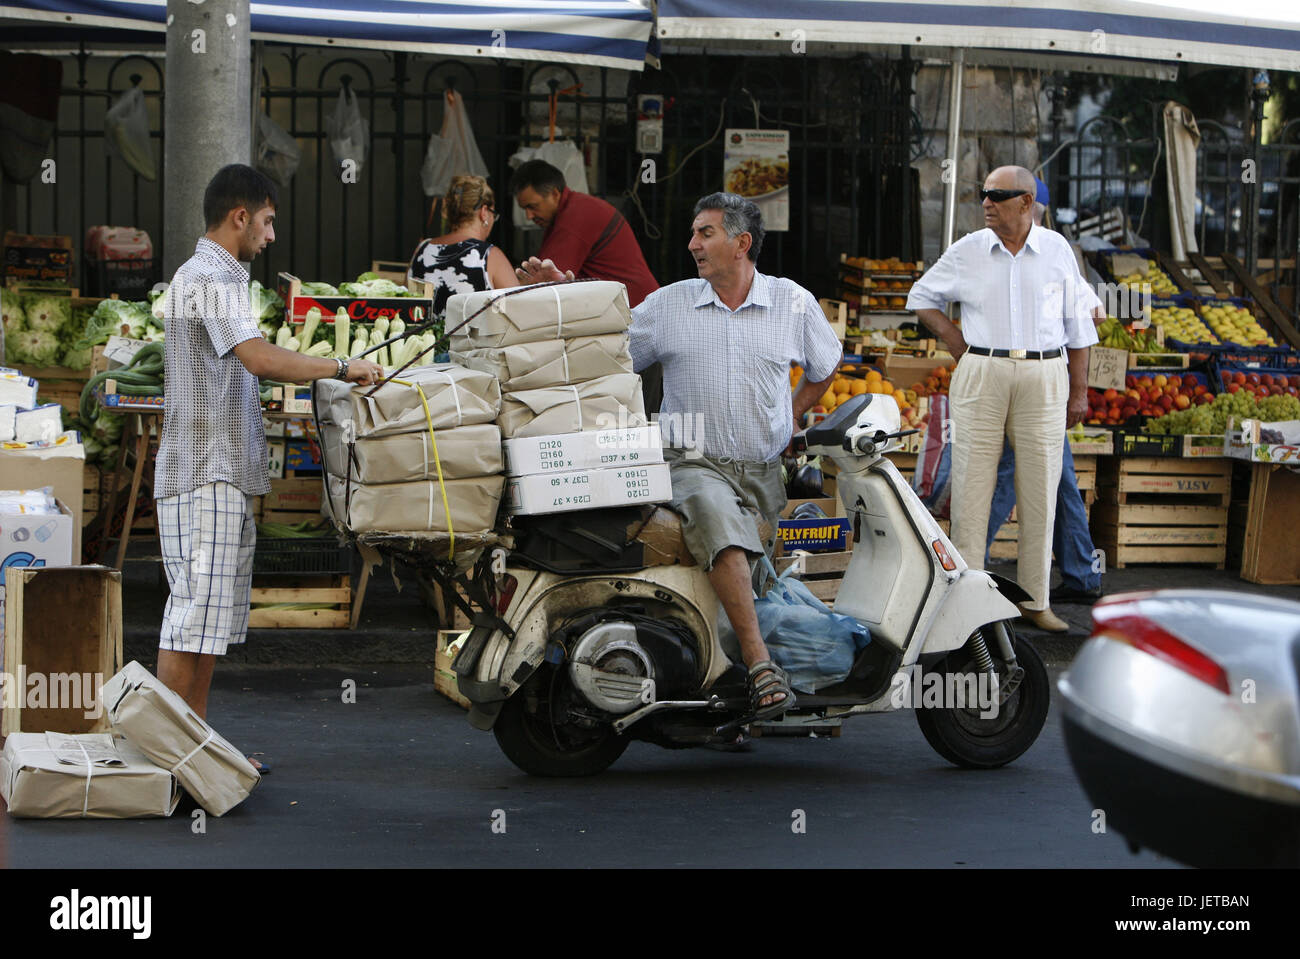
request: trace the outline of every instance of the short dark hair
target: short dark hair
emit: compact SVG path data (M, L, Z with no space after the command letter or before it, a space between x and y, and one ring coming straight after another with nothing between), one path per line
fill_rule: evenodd
M695 217L705 210L721 210L724 228L729 237L734 238L742 233L749 233L751 237L751 246L748 251L748 258L753 262L757 261L765 234L761 211L755 203L734 193L717 192L699 199L694 210Z
M539 193L546 193L553 190L562 193L566 186L565 178L561 170L543 160L537 159L524 162L516 170L511 179L509 188L511 195L517 196L524 188L531 188Z
M203 202L203 211L207 229L219 227L231 210L244 208L254 215L265 206L278 206L278 193L275 183L263 173L245 164L230 164L219 170L206 187Z

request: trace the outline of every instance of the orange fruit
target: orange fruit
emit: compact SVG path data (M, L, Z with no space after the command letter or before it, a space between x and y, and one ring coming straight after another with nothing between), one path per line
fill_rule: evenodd
M902 410L907 404L905 393L900 389L894 390L892 395Z
M833 381L832 388L832 392L843 395L848 395L850 388L850 384L847 379L837 378Z
M832 390L828 390L819 400L819 404L829 409L835 405L836 401L836 395Z
M850 396L856 396L861 395L867 392L867 384L865 380L860 379L856 379L852 381L850 388Z

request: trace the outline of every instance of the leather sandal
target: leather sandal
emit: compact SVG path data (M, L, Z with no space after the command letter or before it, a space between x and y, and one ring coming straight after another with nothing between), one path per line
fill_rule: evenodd
M764 660L750 667L747 679L752 715L755 720L763 720L777 717L783 714L795 704L795 698L786 672L770 660ZM763 699L770 696L775 697L783 697L766 706L759 706ZM759 677L765 674L766 678L759 681Z

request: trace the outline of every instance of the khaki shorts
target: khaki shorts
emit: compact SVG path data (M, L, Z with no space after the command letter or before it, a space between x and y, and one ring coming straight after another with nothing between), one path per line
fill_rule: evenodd
M682 516L683 538L695 561L706 571L711 570L719 553L730 546L745 549L752 561L774 549L778 519L787 502L780 462L762 463L714 460L697 454L690 458L681 450L665 449L665 459L670 465L673 495L670 506ZM771 525L771 536L765 543L760 537L757 522L761 517Z

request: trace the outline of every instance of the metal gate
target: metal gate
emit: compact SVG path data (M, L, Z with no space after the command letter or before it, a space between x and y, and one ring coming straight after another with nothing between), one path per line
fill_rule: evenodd
M558 123L587 156L591 190L623 207L638 234L652 272L664 283L696 274L686 250L692 205L699 196L722 188L722 130L731 127L791 130L791 230L770 235L759 266L766 272L788 275L818 292L835 289L839 253L914 258L920 241L909 162L911 61L674 53L661 72L634 74L596 68L440 59L405 53L343 55L320 48L267 44L261 49L259 107L295 138L304 153L296 174L282 189L276 241L254 265L254 276L269 284L279 270L336 283L368 269L372 259L407 260L420 239L435 230L418 173L430 135L441 126L443 92L452 85L462 94L504 213L512 153L544 139L552 96ZM165 243L161 181L145 182L105 148L102 117L111 103L134 83L144 89L159 168L164 154L165 64L158 46L124 56L102 56L81 46L65 63L59 120L51 151L59 172L57 184L7 185L0 193L5 227L23 232L71 234L77 243L92 224L131 225L148 230L158 250ZM326 118L344 86L354 89L371 130L369 153L356 183L343 184L335 171L325 131ZM654 182L642 182L642 158L635 150L636 94L659 93L670 103ZM538 233L512 230L505 217L494 238L513 261L537 249ZM201 203L202 185L195 185L194 202Z

